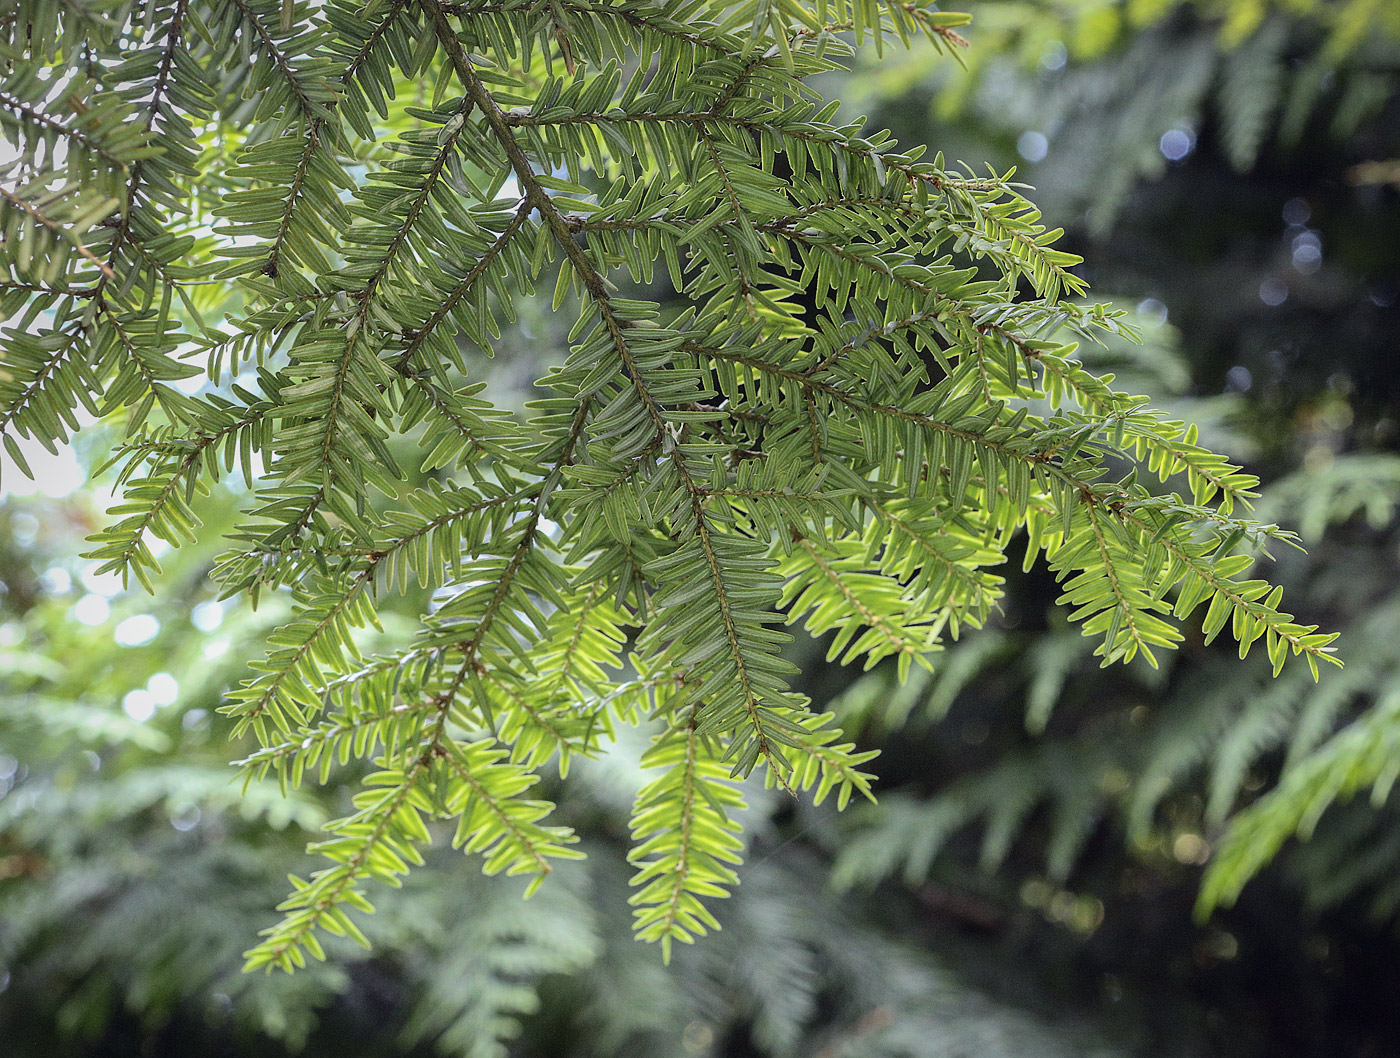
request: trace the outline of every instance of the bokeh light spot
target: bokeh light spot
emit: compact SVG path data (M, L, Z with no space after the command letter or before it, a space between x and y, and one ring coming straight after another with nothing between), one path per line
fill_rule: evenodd
M114 638L119 645L131 647L144 645L150 642L158 635L161 625L157 618L149 614L139 614L128 618L119 623L113 632Z

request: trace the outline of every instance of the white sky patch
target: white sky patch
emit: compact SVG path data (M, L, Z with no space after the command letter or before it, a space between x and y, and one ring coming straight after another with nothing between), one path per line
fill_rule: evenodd
M158 635L161 625L157 618L149 614L138 614L128 618L119 623L113 632L114 639L120 645L130 647L140 646L149 643Z
M82 583L89 593L110 598L120 594L124 589L120 575L114 571L101 574L96 573L97 566L95 563L81 574Z
M197 604L191 609L190 620L194 627L201 632L211 633L218 629L222 623L224 615L222 606L217 601L206 601Z
M57 454L50 453L33 438L17 438L17 444L33 476L32 480L23 473L4 448L0 445L0 497L41 495L56 499L67 496L82 486L86 478L86 473L71 447L57 442Z
M174 704L179 696L179 683L169 672L157 672L149 678L146 688L152 699L159 708Z
M106 598L97 594L83 595L74 605L72 611L74 618L84 625L91 627L103 624L110 617L110 606Z
M201 392L209 383L208 376L202 373L197 375L193 375L186 378L177 379L170 383L173 387L188 396L193 396Z
M46 592L51 595L60 595L65 594L72 590L74 580L68 570L62 567L54 566L44 571L40 576L40 580Z
M139 723L147 721L156 713L156 703L150 692L143 688L137 688L127 693L122 700L123 711L133 720Z

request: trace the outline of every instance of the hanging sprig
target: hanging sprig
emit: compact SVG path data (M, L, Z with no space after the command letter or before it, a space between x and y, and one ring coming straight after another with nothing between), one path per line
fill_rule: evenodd
M158 587L158 547L197 538L212 490L241 484L245 510L213 575L225 596L290 598L267 652L224 705L233 735L258 741L242 763L247 779L295 787L357 761L370 772L352 807L312 849L330 862L296 885L248 965L290 969L322 954L321 932L361 935L350 913L370 910L366 882L396 883L435 839L539 883L574 840L535 792L543 771L603 751L620 724L647 725L651 739L633 819L637 935L669 950L718 926L710 906L739 880L745 781L844 804L872 794L871 757L793 690L786 625L804 624L841 662L890 663L901 679L991 612L1003 582L993 571L1018 533L1064 584L1064 602L1107 664L1172 647L1201 603L1207 636L1229 628L1244 650L1262 638L1273 663L1332 661L1331 636L1282 612L1278 590L1248 575L1254 552L1286 534L1242 520L1256 480L1199 445L1195 432L1081 366L1074 343L1130 331L1114 312L1061 300L1086 290L1055 230L1006 174L957 172L815 98L809 79L837 69L854 48L922 37L956 55L966 17L918 1L510 0L472 5L426 0L114 0L101 8L23 3L4 28L0 126L17 156L0 175L0 311L5 317L0 427L9 457L27 473L23 442L63 443L90 417L110 415L127 433L109 462L123 493L90 553L104 569ZM516 348L537 282L552 287L551 311L568 319L566 352L537 349L542 394L520 415L494 401L478 357ZM416 605L416 635L380 617Z

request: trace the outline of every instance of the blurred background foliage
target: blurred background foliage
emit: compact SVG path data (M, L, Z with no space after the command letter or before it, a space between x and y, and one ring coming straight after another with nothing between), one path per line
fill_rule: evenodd
M718 934L662 969L655 951L630 941L623 902L627 811L639 747L624 744L555 783L561 814L584 834L589 861L561 868L533 900L451 852L409 881L369 922L375 953L348 947L292 978L240 975L238 966L323 817L342 811L354 779L284 797L274 783L239 789L227 765L253 747L228 743L217 705L285 613L275 596L250 613L216 601L206 577L216 554L192 546L169 554L159 601L95 576L80 555L112 497L105 479L68 491L119 440L117 426L41 469L39 490L0 502L0 1042L6 1055L247 1055L814 1056L1400 1055L1400 813L1386 796L1400 766L1400 180L1400 6L1386 0L988 0L974 4L966 71L923 51L865 56L853 72L821 87L877 126L1024 180L1079 254L1095 296L1134 310L1148 337L1142 346L1082 350L1087 362L1170 407L1269 483L1258 513L1301 532L1309 553L1280 553L1272 570L1306 619L1340 630L1347 667L1316 684L1191 638L1162 667L1099 668L1053 606L1058 587L1044 571L1012 569L1000 614L901 685L883 668L858 676L824 660L824 643L798 642L805 692L835 708L864 745L879 748L880 804L839 816L756 789L749 792L749 863ZM511 339L518 353L475 365L502 399L519 402L563 335L543 306L530 306ZM213 528L244 498L221 488L198 504Z

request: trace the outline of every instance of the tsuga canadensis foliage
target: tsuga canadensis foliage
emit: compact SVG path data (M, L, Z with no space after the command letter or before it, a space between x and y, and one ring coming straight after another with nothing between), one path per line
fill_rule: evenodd
M0 19L0 124L12 148L0 176L0 429L14 465L102 417L125 431L108 464L121 495L91 547L101 569L156 587L154 544L199 538L194 506L222 478L242 478L248 500L214 576L226 596L290 593L293 614L223 707L232 735L257 737L245 775L294 788L356 765L365 773L348 815L333 821L247 965L290 970L322 954L321 931L357 937L371 882L395 885L437 837L536 887L577 840L533 791L541 773L603 748L619 724L646 725L651 739L632 821L636 935L668 950L717 926L709 905L739 881L745 777L818 800L870 796L869 757L791 688L785 624L831 634L832 657L909 672L996 605L1004 550L1014 536L1063 583L1062 601L1106 665L1170 649L1200 607L1208 637L1228 628L1244 652L1261 639L1276 672L1295 654L1315 672L1334 638L1280 610L1280 590L1249 575L1256 551L1284 533L1246 517L1257 480L1198 444L1196 433L1080 365L1075 343L1126 329L1116 313L1073 301L1086 287L1010 174L963 172L843 115L808 84L859 48L888 49L921 37L953 56L966 18L928 3L875 0L17 0ZM502 329L535 296L570 318L567 356L546 370L524 414L494 404L468 358L507 348ZM425 592L415 636L390 651L363 649L386 595Z

